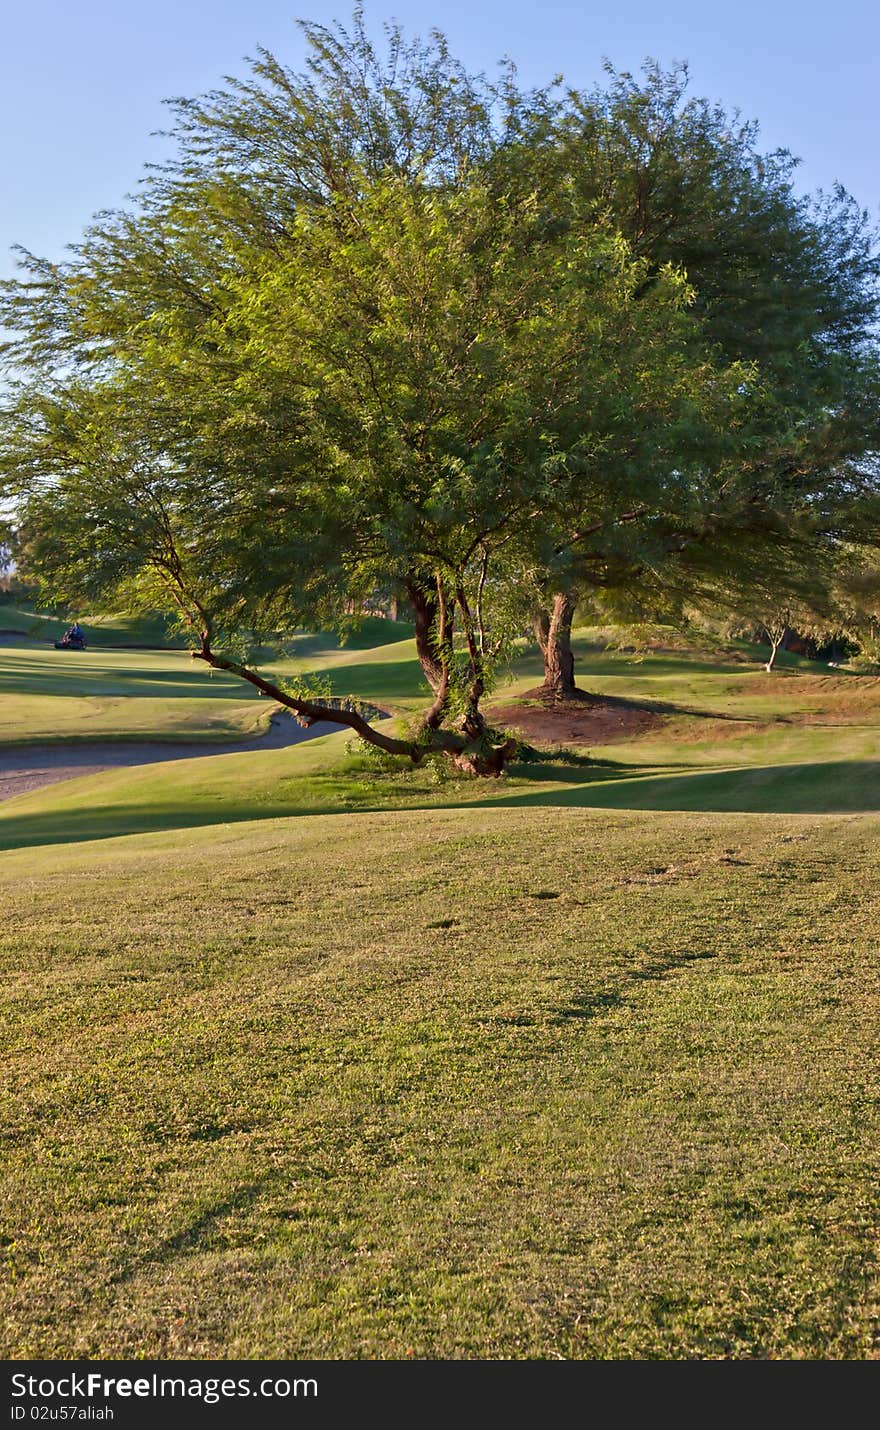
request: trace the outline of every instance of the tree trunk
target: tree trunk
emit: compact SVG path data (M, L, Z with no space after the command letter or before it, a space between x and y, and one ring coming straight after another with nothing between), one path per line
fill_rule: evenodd
M437 650L435 628L439 613L439 598L435 592L415 582L408 582L405 587L414 612L415 640L417 655L426 678L435 696L445 684L445 672Z
M544 658L545 676L542 690L556 701L577 698L580 694L575 683L574 672L574 658L571 646L571 632L573 615L576 608L577 594L573 591L555 594L552 612L541 611L535 623L535 631Z
M775 635L767 631L767 635L771 646L771 653L770 658L766 664L765 669L767 673L772 673L775 666L776 658L780 649L784 650L786 647L786 642L788 634L787 626L780 634Z

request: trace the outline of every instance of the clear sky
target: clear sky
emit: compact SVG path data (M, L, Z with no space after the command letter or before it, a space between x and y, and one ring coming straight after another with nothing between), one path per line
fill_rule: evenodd
M491 70L503 55L513 58L524 83L543 83L560 71L575 86L589 86L600 77L603 56L622 69L637 69L644 57L691 63L692 89L760 121L765 148L786 147L802 157L799 185L810 190L840 181L876 216L880 211L880 151L877 116L880 40L880 4L873 0L538 0L367 0L367 25L378 34L383 20L394 16L411 35L437 27L446 32L454 52L470 66ZM293 19L298 15L324 23L350 17L353 0L10 0L4 17L0 58L0 275L14 271L9 247L17 242L46 257L58 257L98 209L116 206L135 185L145 161L159 156L161 141L149 136L164 123L163 97L201 93L226 75L244 73L244 57L261 43L298 69L305 47Z

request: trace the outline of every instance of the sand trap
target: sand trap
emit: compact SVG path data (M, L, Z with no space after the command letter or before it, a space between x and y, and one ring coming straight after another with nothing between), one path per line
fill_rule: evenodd
M336 732L345 727L323 721L305 729L283 710L272 715L270 728L264 735L243 741L208 745L193 743L141 743L109 742L33 745L22 747L0 747L0 801L57 782L111 768L143 765L171 760L201 758L282 748L316 737Z

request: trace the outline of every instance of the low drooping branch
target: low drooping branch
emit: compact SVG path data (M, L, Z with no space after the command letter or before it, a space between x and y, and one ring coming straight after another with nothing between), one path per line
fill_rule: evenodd
M200 649L192 652L193 658L202 660L213 668L229 672L248 682L283 706L291 711L301 726L307 729L319 722L335 723L350 728L363 739L391 754L405 756L417 764L428 751L416 742L393 738L375 730L359 712L301 698L283 690L280 686L242 665L213 652L208 644L204 643Z
M429 737L425 742L395 738L375 729L358 711L303 698L288 692L256 672L213 651L206 633L199 649L192 652L193 658L201 660L213 668L226 671L246 681L291 712L305 729L319 722L331 723L352 729L360 738L390 754L406 757L417 765L431 751L443 752L459 769L471 774L498 777L515 753L516 741L508 740L497 746L471 739L466 734L435 728L429 730Z

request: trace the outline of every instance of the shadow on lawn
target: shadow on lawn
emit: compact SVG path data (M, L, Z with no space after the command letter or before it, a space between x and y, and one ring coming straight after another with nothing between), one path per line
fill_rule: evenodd
M588 1021L613 1015L631 1003L635 986L641 983L659 981L684 970L695 963L714 959L719 956L715 950L687 951L676 954L655 957L648 955L641 964L636 964L619 982L616 988L584 993L572 998L567 1004L556 1009L551 1021L562 1025L569 1020L576 1019Z
M100 651L57 653L36 651L37 659L29 659L33 652L27 648L25 661L0 654L0 694L70 696L78 698L124 696L248 699L257 695L246 683L229 676L212 674L193 662L180 661L169 667L128 664L108 664L107 655ZM179 657L184 653L176 651L160 651L158 655Z
M805 814L880 812L880 761L841 761L835 762L743 768L670 775L663 773L626 774L622 769L593 767L592 779L584 768L558 767L546 772L547 789L533 787L542 777L530 778L528 785L499 792L495 786L470 806L476 809L542 807L625 810ZM332 814L338 816L416 810L468 808L467 801L419 795L393 803L368 794L354 796L338 778L324 796L318 790L309 802L275 797L232 808L219 802L106 805L19 815L13 812L0 816L0 849L80 842L133 834L235 824L243 822Z
M0 694L70 696L82 698L130 696L199 699L256 699L258 694L247 682L225 673L207 670L202 663L181 659L166 667L127 663L113 664L102 651L60 653L26 650L27 660L0 652ZM327 667L332 694L367 699L428 698L428 691L415 657L378 663L360 662ZM270 678L286 676L284 663L267 661L257 666ZM161 656L185 656L185 652L163 651Z
M625 773L622 767L606 773L604 780L578 780L571 788L529 792L488 799L485 804L523 807L547 805L646 810L798 814L803 813L862 813L880 811L880 761L837 761L702 771L687 774ZM566 776L555 774L555 781Z

